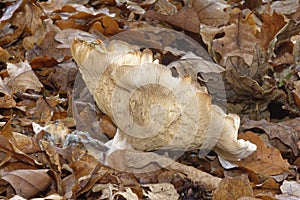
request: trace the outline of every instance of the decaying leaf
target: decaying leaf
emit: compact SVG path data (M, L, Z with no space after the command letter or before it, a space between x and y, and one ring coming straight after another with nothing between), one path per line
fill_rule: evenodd
M5 180L11 184L15 190L17 194L25 198L31 198L42 192L46 189L47 189L51 182L50 176L46 173L50 170L46 169L43 169L39 170L17 170L1 174L1 178Z
M269 139L277 138L283 143L288 146L292 149L295 156L297 156L299 151L297 144L299 140L300 136L299 131L300 133L300 118L297 118L293 119L277 123L269 122L263 119L258 121L251 120L249 119L245 119L243 124L242 125L243 128L246 129L258 128L261 129L266 132L266 134L271 138Z
M160 13L150 10L146 12L144 16L147 18L154 20L159 20L165 22L191 32L198 33L199 33L200 29L200 23L198 18L197 13L193 8L187 7L183 7L183 8L173 15L164 15Z
M223 30L225 34L224 37L219 38L214 40L212 44L212 47L214 51L220 53L222 57L221 61L220 62L221 65L225 65L226 62L228 57L233 56L238 56L244 58L245 62L250 66L253 60L254 50L254 46L258 43L258 39L254 36L254 33L252 27L246 23L241 22L240 20L238 24L232 24L228 26L226 26Z
M218 188L215 190L213 199L216 200L228 200L237 199L241 197L246 196L252 197L254 196L253 191L251 187L250 182L246 176L240 176L242 177L232 178L224 178L221 182Z
M64 61L70 58L70 50L66 48L65 49L59 48L58 47L59 43L55 39L56 35L56 31L51 31L46 34L45 38L41 44L36 46L34 49L27 51L26 55L26 59L30 61L31 63L35 63L40 59L45 59L45 56L49 60L53 59L57 62L55 64ZM49 62L44 61L41 63L45 65L50 63Z
M13 42L19 38L24 32L29 33L29 36L25 37L23 41L23 45L25 49L29 49L33 48L34 44L40 44L44 38L46 32L53 28L51 21L43 20L42 19L43 12L41 8L36 4L31 2L21 0L7 8L5 13L1 19L1 24L2 36L0 40L1 46Z
M207 25L210 26L216 26L216 27L224 25L229 21L229 15L230 11L228 10L229 6L225 1L221 0L214 1L212 0L192 0L187 3L198 13L198 16L201 24Z
M25 93L27 89L30 89L39 92L42 88L43 86L35 74L32 70L30 65L27 60L26 62L21 62L16 64L10 63L8 63L7 67L8 75L9 73L9 78L5 79L5 82L7 82L7 85L11 88L13 92L21 92Z
M277 181L272 178L268 178L268 179L264 181L264 182L260 184L256 184L254 188L253 188L255 196L259 197L262 196L270 196L275 198L275 194L277 194L281 191L279 189L280 185Z
M18 145L13 136L11 128L11 123L9 122L7 122L4 127L3 126L1 130L0 141L0 152L4 152L8 157L7 161L11 158L13 158L19 161L21 161L27 163L31 165L35 165L38 162L20 150L17 146ZM2 164L3 164L6 162L4 161Z
M255 152L250 156L243 160L239 162L235 162L237 165L244 168L254 172L255 173L263 175L261 176L267 175L271 176L272 175L277 175L281 174L285 172L289 172L289 168L290 164L285 160L282 157L278 149L273 148L266 146L261 138L252 132L245 132L247 133L239 134L239 138L242 138L246 140L249 140L257 145L257 151Z
M226 65L226 69L222 74L225 80L229 83L236 95L238 95L237 98L241 99L244 97L249 97L249 95L254 98L256 99L260 99L262 98L264 94L264 90L258 83L258 82L250 78L249 76L251 76L251 72L249 72L250 66L245 63L245 59L241 58L243 57L233 56L235 57L228 57L227 60ZM228 98L231 99L230 95Z
M269 47L270 43L272 40L276 40L276 36L279 32L279 31L283 29L283 27L288 23L286 22L285 21L284 16L275 12L271 15L264 13L261 14L263 24L261 27L261 31L256 34L256 37L260 40L262 47L263 47L267 50Z

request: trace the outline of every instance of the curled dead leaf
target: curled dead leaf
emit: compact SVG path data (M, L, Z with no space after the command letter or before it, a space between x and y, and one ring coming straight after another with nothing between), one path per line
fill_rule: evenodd
M34 197L45 190L49 187L51 183L51 179L49 175L46 173L50 170L47 169L43 170L30 170L26 169L28 170L17 170L5 173L1 175L1 178L5 180L11 184L15 190L17 194L25 198L30 198Z
M239 166L254 172L255 173L263 175L277 175L281 174L285 172L290 172L289 168L290 164L285 160L282 157L278 149L270 147L267 146L259 136L252 132L247 132L245 133L239 134L239 138L242 138L246 140L249 140L257 145L258 150L245 159L234 163Z

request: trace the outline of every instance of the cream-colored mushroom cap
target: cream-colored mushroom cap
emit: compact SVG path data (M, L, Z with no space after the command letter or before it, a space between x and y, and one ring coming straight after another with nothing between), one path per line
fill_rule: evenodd
M239 116L232 114L225 114L221 108L215 105L212 105L210 95L202 88L196 87L192 84L190 76L180 77L173 77L171 71L166 67L153 60L153 56L151 51L147 49L142 51L137 47L122 41L116 40L111 41L107 46L100 42L90 43L74 39L71 49L72 53L84 80L96 103L100 110L109 116L118 127L120 136L128 142L133 149L144 151L151 151L160 149L183 150L188 150L204 148L213 148L222 157L228 160L238 160L247 156L256 150L256 146L248 141L241 140L237 140L239 124Z

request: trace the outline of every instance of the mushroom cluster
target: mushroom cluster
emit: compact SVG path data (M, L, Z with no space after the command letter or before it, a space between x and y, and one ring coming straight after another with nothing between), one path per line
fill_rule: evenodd
M238 160L246 157L256 150L256 146L248 141L237 139L238 130L240 121L239 116L232 114L226 114L219 106L211 104L211 98L205 87L196 87L191 81L191 77L187 75L183 77L173 77L170 69L154 60L152 53L149 49L142 50L138 47L119 40L113 40L106 44L101 41L89 42L74 39L71 49L73 57L78 65L81 74L99 109L111 118L118 128L118 135L113 140L124 140L130 147L140 151L153 151L161 149L179 150L208 149L213 149L218 155L227 160Z

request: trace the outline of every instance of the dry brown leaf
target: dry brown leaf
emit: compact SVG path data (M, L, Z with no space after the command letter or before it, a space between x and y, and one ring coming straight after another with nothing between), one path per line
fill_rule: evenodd
M234 91L238 96L238 98L247 97L251 96L255 98L262 98L264 93L264 89L259 85L257 81L251 79L251 67L245 63L245 59L241 57L236 56L234 57L228 57L226 64L226 70L222 73L224 78L230 85Z
M74 83L78 70L75 63L70 60L69 60L62 63L61 63L54 67L55 71L55 72L50 74L47 79L48 82L56 87L59 92L64 93L68 90L71 84Z
M0 62L4 62L2 63L8 62L8 60L11 56L8 51L4 49L1 47L0 48Z
M268 195L268 196L272 195L272 196L276 194L280 193L279 188L280 184L276 182L273 178L268 178L268 179L264 181L264 182L260 184L256 184L253 189L254 191L255 196L257 196Z
M239 133L239 138L243 139L248 140L256 144L258 149L252 154L243 160L234 163L241 167L254 172L255 173L260 174L263 176L267 175L268 176L281 174L285 172L289 172L289 168L290 164L285 160L282 157L278 149L273 148L266 146L261 138L254 133L252 132L248 132L240 134Z
M53 116L55 106L57 105L55 102L50 102L42 97L41 97L37 100L36 105L37 106L31 109L26 112L27 117L33 120L41 122L50 122ZM54 103L54 105L50 105L53 104Z
M118 23L112 18L106 15L104 16L99 17L99 21L95 22L92 26L91 29L94 29L99 31L99 32L104 34L105 36L114 35L120 32Z
M205 26L200 29L200 34L204 43L208 46L208 52L213 55L212 50L212 42L215 38L216 35L222 33L223 31L223 27L217 27L211 26L213 27L207 26Z
M110 118L105 115L103 116L102 116L99 122L100 127L103 132L107 135L109 139L111 139L115 136L117 129L115 125L113 123Z
M187 7L183 7L182 9L178 11L175 15L164 15L160 13L150 10L146 11L145 16L144 14L145 17L153 20L157 20L165 22L191 32L195 33L199 33L200 29L200 24L197 13L193 8Z
M293 150L294 155L298 155L299 150L297 144L299 140L300 136L300 118L294 118L296 119L291 119L286 121L275 123L264 120L256 121L248 119L245 119L242 125L242 128L247 129L257 128L261 129L266 132L266 134L271 138L269 139L277 138L283 143L288 146Z
M108 171L109 170L105 167L101 167L101 164L94 159L93 157L84 155L81 155L81 158L71 162L70 164L64 166L65 168L71 170L72 174L71 174L67 176L63 179L63 188L65 196L65 198L69 199L70 198L75 198L79 195L85 192L90 190L99 179L103 178L103 177Z
M213 200L228 200L237 199L241 197L246 196L254 197L253 191L251 186L250 183L250 182L246 176L239 176L241 177L232 178L228 177L223 179L220 183L219 187L214 191Z
M254 36L253 29L251 26L239 20L238 24L232 24L228 26L227 26L223 29L225 34L224 37L223 37L213 40L212 44L212 48L215 52L219 53L222 57L220 64L224 66L226 62L228 57L233 56L237 56L242 57L249 66L250 66L253 60L254 50L255 45L259 42L257 38Z
M1 130L0 141L0 152L3 152L15 159L19 161L21 161L27 163L31 165L35 165L37 163L34 159L30 157L20 150L18 148L14 137L13 136L11 128L11 124L9 120Z
M125 191L118 191L113 194L112 199L123 198L126 200L137 200L139 199L137 195L137 194L134 193L131 189L132 188L127 187L126 186Z
M21 92L25 93L27 89L30 89L38 92L41 91L41 90L43 86L35 74L32 70L30 65L27 60L24 62L20 62L16 64L10 63L7 64L7 69L9 76L9 77L5 79L5 82L7 82L7 84L15 93L20 92Z
M20 151L21 151L27 154L34 153L41 151L41 150L38 144L35 140L32 140L32 138L20 133L14 132L12 133L16 143L16 145Z
M285 18L282 14L278 14L275 12L271 15L266 13L262 13L261 16L263 22L260 32L257 33L256 36L260 41L260 43L266 50L271 46L269 46L271 41L276 39L276 35L280 32L279 31L283 29L287 23L285 20Z
M49 187L51 183L51 179L49 175L46 173L50 170L46 169L42 170L30 170L26 169L28 170L17 170L1 174L1 178L3 179L10 183L15 190L17 194L25 198L30 198L34 197L45 190Z
M205 24L205 25L218 27L226 24L229 20L230 6L226 1L220 0L193 0L189 1L189 4L198 14L199 19L201 24Z

